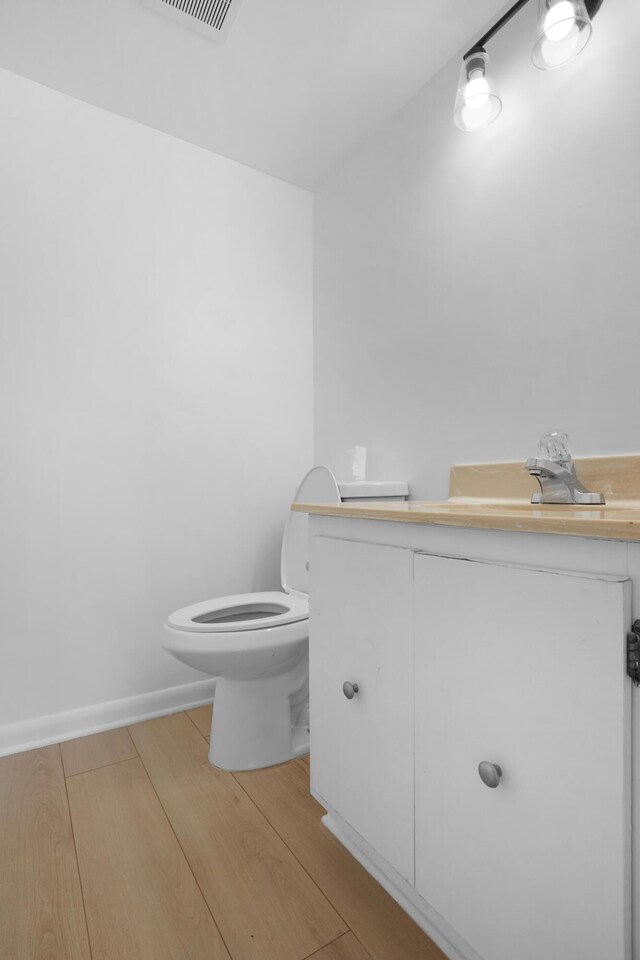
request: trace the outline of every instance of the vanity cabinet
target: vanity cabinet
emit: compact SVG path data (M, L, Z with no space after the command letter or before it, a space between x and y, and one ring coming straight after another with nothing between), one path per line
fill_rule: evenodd
M416 891L486 960L622 960L629 956L630 822L630 685L626 677L625 637L630 617L630 581L619 578L557 572L417 554L415 560ZM486 786L477 772L481 761L500 766L502 775L496 788Z
M313 585L311 617L310 668L311 738L313 792L327 803L407 881L413 884L414 868L413 806L414 780L413 719L413 556L410 550L313 537L310 557ZM342 688L346 682L359 688L349 700Z
M509 562L442 555L413 548L313 535L311 541L310 669L312 792L329 812L328 825L454 960L631 960L630 798L630 682L626 675L626 633L631 623L631 581L624 575L571 572ZM495 788L485 785L477 770L480 762L488 762L486 775L502 773ZM359 686L352 700L343 695L344 681Z

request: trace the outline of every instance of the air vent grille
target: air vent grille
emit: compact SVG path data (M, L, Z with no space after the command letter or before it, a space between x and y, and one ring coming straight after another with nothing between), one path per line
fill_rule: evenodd
M145 6L165 15L174 20L213 39L220 41L225 39L241 5L244 0L142 0Z
M207 26L220 30L223 26L233 0L162 0L162 2L188 16L194 17Z

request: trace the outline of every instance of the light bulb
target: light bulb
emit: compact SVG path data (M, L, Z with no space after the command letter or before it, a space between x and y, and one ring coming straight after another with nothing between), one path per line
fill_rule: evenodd
M591 20L584 0L539 0L539 14L537 23L535 40L532 51L532 61L536 67L547 70L560 67L574 59L586 46L591 36L592 30Z
M465 57L461 66L454 110L454 122L463 131L477 131L487 126L500 114L502 104L486 75L490 59L483 48L476 48Z
M462 124L462 128L468 131L473 131L481 129L489 123L493 119L489 114L486 104L484 109L477 109L465 105L462 109L461 118ZM489 102L487 97L487 103Z
M474 110L481 109L487 104L489 97L489 86L482 70L475 70L471 72L464 94L464 101L465 107Z
M563 40L570 34L576 23L573 4L568 0L560 0L560 2L556 3L548 10L543 27L546 38L550 41L555 43Z

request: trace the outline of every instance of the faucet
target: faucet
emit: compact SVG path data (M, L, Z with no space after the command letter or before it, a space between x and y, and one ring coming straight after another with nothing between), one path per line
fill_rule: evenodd
M537 477L541 491L532 495L531 504L605 504L604 494L588 492L578 479L575 468L568 445L568 438L566 434L554 431L542 436L539 443L539 451L545 455L540 458L529 458L526 462L526 468L531 476Z

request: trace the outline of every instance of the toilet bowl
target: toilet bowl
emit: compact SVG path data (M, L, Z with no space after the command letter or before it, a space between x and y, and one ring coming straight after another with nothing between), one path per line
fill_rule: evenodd
M279 764L309 752L308 692L308 639L309 635L308 562L308 514L290 512L286 521L281 554L281 591L244 594L215 598L183 608L171 614L165 625L164 648L181 662L216 677L215 713L210 740L209 759L212 764L226 770L249 770ZM301 482L294 499L301 502L339 503L341 499L335 478L328 468L320 466L309 471Z

